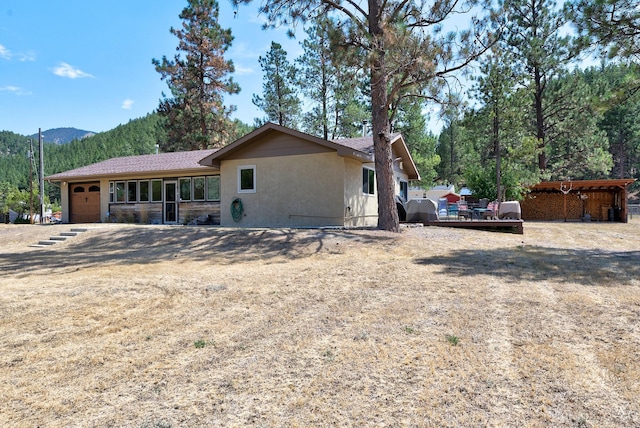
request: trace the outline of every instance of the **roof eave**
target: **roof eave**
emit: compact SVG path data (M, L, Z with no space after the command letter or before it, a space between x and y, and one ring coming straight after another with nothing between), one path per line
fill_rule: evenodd
M85 181L90 180L94 181L102 179L120 179L133 178L152 175L161 178L169 176L175 177L180 176L184 176L192 174L199 174L204 172L219 173L219 169L208 167L209 168L198 167L198 168L164 170L137 171L133 172L110 173L102 174L75 175L63 176L57 174L45 178L45 181L52 182L60 182L64 181L71 182Z

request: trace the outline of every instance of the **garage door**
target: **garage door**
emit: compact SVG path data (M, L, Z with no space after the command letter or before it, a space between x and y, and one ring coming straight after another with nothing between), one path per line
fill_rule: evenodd
M70 221L73 223L91 223L100 221L100 188L99 183L86 183L84 184L72 184L70 190Z

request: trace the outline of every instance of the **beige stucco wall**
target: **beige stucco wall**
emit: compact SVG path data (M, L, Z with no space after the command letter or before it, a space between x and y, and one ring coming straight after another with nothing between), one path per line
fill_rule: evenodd
M316 153L302 155L224 160L221 164L221 225L226 226L249 227L289 227L344 226L345 208L344 190L346 173L344 159L333 153ZM256 193L238 193L238 166L256 166ZM236 222L232 219L230 209L232 201L236 196L242 200L244 212L240 221Z
M354 160L345 159L345 188L344 192L345 206L350 208L350 217L346 219L345 226L359 227L370 226L376 226L377 222L377 191L372 195L363 193L363 170L364 166L374 169L374 164L363 164Z
M69 202L69 183L65 182L60 182L61 196L61 202L60 200L62 214L61 215L61 223L69 223L70 219Z

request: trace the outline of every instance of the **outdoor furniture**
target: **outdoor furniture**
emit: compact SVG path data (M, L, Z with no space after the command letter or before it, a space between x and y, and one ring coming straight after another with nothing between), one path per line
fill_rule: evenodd
M466 219L470 218L471 213L468 206L466 201L460 201L457 203L457 207L458 215L457 214L458 219L462 219L466 220Z
M459 217L459 213L458 204L454 203L448 205L448 218L458 219Z
M406 215L406 221L409 222L421 222L419 223L438 221L438 214L437 203L429 199L412 199L407 202Z

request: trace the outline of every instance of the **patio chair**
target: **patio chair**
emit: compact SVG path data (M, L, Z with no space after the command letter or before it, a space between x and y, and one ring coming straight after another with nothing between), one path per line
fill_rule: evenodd
M461 220L461 218L465 220L470 218L471 213L469 209L468 205L466 201L459 201L457 204L457 209L458 213L457 218Z
M459 214L458 205L457 203L453 203L448 205L448 218L452 218L457 219Z

